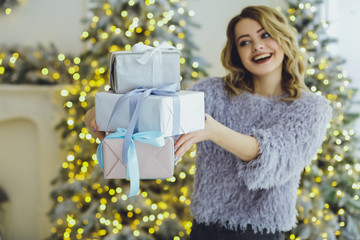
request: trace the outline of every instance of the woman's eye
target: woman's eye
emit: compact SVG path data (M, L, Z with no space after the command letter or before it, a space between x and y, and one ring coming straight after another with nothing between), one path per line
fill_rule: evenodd
M268 38L272 36L267 32L265 33L263 33L261 37L264 38Z
M250 43L248 42L250 41L241 41L240 44L240 46L244 46Z

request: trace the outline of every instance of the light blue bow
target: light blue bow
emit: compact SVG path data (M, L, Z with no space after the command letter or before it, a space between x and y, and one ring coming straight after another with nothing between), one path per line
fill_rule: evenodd
M152 145L156 147L162 147L165 145L165 141L164 136L161 132L157 131L148 131L146 132L134 133L129 141L129 147L127 151L125 151L128 160L126 166L126 178L130 180L130 186L129 197L137 195L139 190L140 180L139 169L137 155L134 140L138 141ZM116 139L124 138L124 142L126 141L125 137L128 130L122 128L118 128L116 132L108 135L104 138L98 146L96 154L99 165L103 168L103 141L106 139ZM124 154L124 148L123 151Z

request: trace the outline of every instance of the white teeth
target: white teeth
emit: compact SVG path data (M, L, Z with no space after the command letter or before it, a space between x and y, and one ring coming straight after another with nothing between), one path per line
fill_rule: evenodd
M263 54L255 57L254 58L255 61L265 58L269 57L272 55L269 53L265 53L267 54Z

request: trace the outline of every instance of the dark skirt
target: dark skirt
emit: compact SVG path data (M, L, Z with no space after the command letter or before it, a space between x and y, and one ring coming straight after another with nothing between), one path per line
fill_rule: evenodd
M284 240L285 238L284 233L282 232L271 233L261 232L254 233L254 232L249 224L246 230L242 230L236 231L230 230L218 224L214 224L206 225L202 223L198 223L194 221L193 223L192 230L190 236L190 240Z

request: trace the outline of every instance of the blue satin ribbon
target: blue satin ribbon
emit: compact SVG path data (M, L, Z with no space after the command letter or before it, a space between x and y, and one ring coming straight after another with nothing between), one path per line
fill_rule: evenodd
M126 153L128 159L128 163L126 166L127 171L126 178L130 180L130 186L129 197L137 195L138 191L139 191L140 181L139 169L137 155L134 140L138 141L152 145L156 147L164 147L165 143L164 135L159 131L148 131L144 132L136 133L131 136L129 147ZM117 139L124 138L125 143L125 137L127 133L127 130L122 128L118 128L116 132L108 135L102 140L98 146L96 154L99 165L103 168L103 141L106 139Z
M129 98L130 103L129 105L131 118L129 123L127 129L123 146L123 152L122 154L123 162L126 166L128 160L127 156L127 152L129 148L130 144L130 140L134 132L138 132L137 127L137 123L140 110L141 106L143 102L148 96L152 95L169 96L173 96L173 107L174 111L173 116L173 135L177 135L180 130L180 102L179 97L176 93L177 83L169 83L171 84L166 84L156 87L148 89L144 87L140 87L121 96L117 101L110 116L107 128L108 128L115 113L119 107L125 100Z

